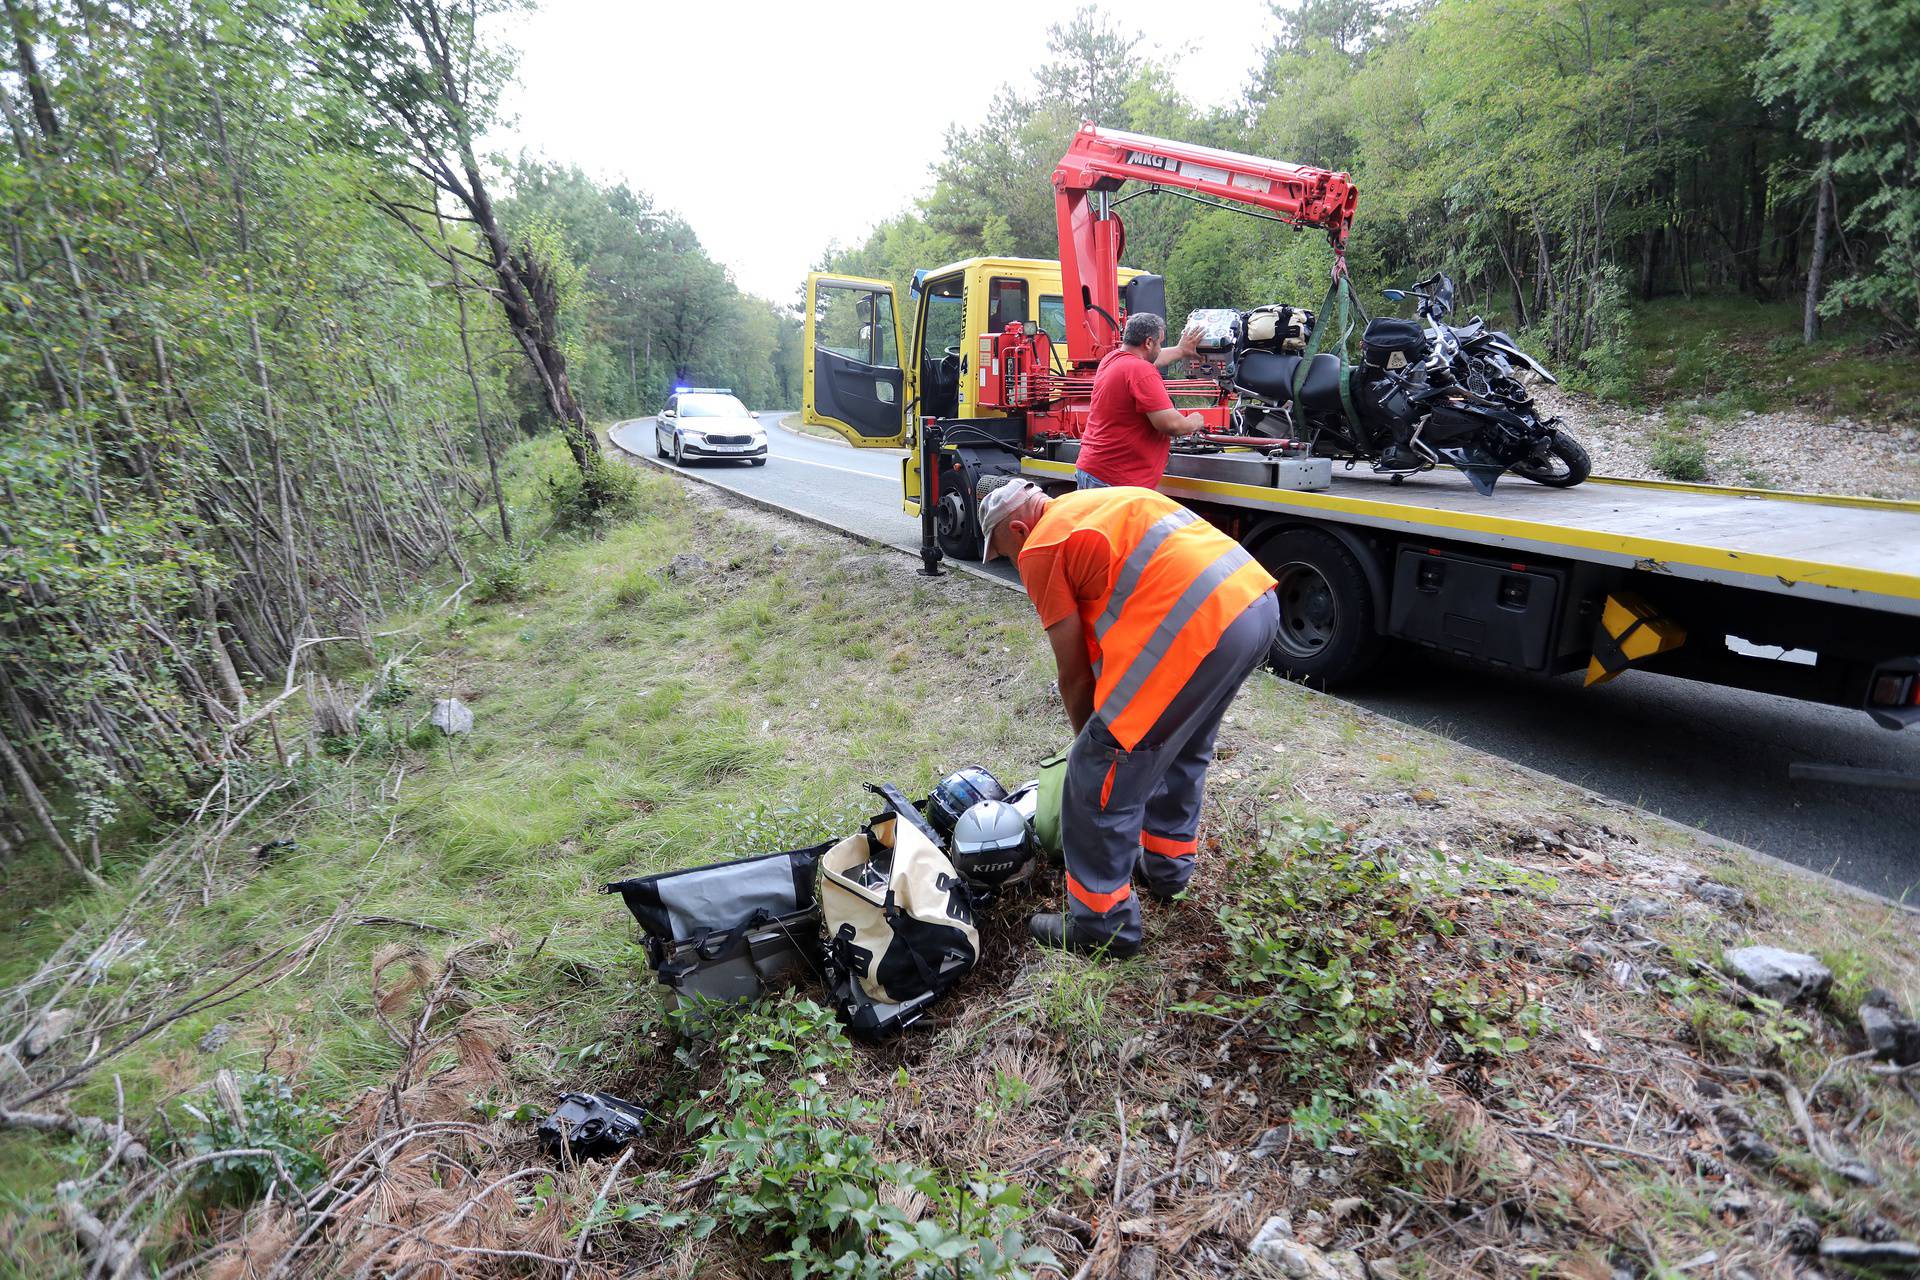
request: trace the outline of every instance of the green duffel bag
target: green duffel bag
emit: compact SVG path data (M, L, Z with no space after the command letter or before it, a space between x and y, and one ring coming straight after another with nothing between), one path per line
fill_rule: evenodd
M1064 858L1061 819L1068 753L1064 750L1041 763L1032 826L1035 838L1043 852L1056 862Z

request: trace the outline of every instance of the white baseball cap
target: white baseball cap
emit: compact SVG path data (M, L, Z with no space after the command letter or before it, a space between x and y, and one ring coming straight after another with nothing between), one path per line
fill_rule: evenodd
M1024 514L1032 504L1045 502L1045 492L1025 479L1013 478L1006 483L990 490L979 503L979 516L984 543L983 560L997 558L991 547L994 533L1008 520Z

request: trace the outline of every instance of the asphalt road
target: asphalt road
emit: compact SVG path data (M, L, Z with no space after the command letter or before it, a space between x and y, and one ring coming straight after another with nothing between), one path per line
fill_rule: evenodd
M1504 673L1397 648L1378 673L1340 695L1352 702L1895 899L1920 899L1920 793L1790 780L1787 768L1798 761L1920 774L1920 727L1900 733L1879 729L1861 713L1643 673L1631 673L1604 687L1584 690L1577 675L1553 678ZM781 428L781 412L761 413L770 441L770 462L760 469L730 462L689 464L706 479L908 550L918 549L918 523L900 510L899 450L856 450ZM613 439L628 451L654 456L651 418L615 426ZM1012 577L1005 565L994 565L997 576Z

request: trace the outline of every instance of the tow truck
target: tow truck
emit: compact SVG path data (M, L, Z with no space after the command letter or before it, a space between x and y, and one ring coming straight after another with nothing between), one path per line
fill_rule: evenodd
M1589 685L1637 669L1863 710L1889 729L1920 721L1920 503L1594 476L1579 489L1507 489L1485 498L1458 475L1431 471L1405 484L1301 456L1231 432L1233 394L1226 378L1168 379L1176 404L1201 414L1209 429L1191 449L1176 445L1160 488L1244 544L1276 577L1283 621L1272 659L1281 673L1324 687L1357 678L1396 640L1511 669L1551 675L1585 668ZM1117 207L1138 195L1166 194L1234 208L1330 236L1334 288L1348 287L1343 253L1358 201L1348 174L1083 124L1053 173L1060 259L971 258L917 274L904 326L892 282L823 272L807 277L802 417L862 447L902 447L902 507L921 519L923 571L938 574L942 558L978 559L981 547L974 486L986 474L1020 474L1050 489L1070 489L1095 367L1134 312L1166 313L1164 278L1121 265L1126 235Z

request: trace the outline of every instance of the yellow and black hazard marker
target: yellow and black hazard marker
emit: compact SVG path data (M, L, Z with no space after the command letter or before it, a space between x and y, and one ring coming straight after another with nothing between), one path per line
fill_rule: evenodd
M1680 647L1686 640L1686 630L1673 620L1663 616L1637 596L1624 593L1608 597L1595 633L1585 684L1590 687L1611 680L1633 663Z

